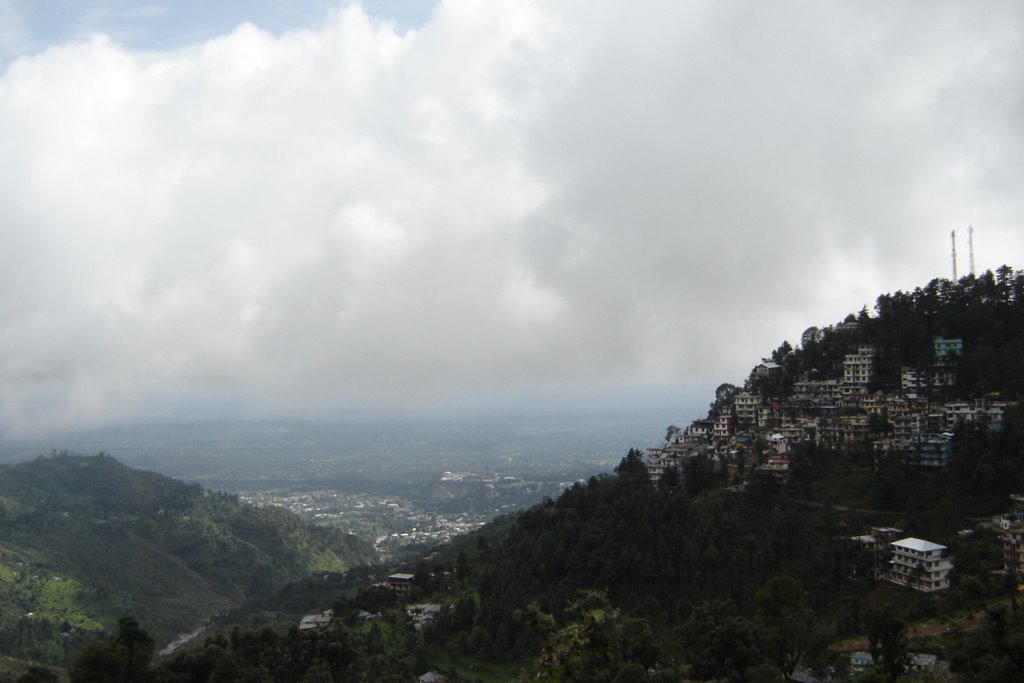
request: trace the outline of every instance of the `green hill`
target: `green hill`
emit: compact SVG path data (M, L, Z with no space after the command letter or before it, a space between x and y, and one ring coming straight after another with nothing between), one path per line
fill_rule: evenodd
M103 454L92 457L60 455L0 468L0 646L6 654L54 662L63 661L70 650L93 633L113 630L119 617L131 613L160 644L195 628L208 617L318 571L333 572L376 561L372 548L352 536L304 524L288 512L277 508L256 508L239 503L234 496L213 492L153 473L134 470Z

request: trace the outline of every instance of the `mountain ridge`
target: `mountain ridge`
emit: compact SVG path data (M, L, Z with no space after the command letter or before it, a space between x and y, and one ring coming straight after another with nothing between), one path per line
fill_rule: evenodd
M81 641L114 628L120 615L132 613L157 640L166 641L217 613L317 571L338 571L377 561L373 550L367 543L337 531L305 525L285 510L246 506L228 494L216 493L154 473L131 469L107 455L50 454L28 462L0 467L0 599L6 607L0 626L0 640L6 653L59 663Z

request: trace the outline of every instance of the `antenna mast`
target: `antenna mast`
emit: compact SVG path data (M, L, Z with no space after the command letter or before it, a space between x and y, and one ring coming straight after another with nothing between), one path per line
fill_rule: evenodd
M952 277L954 283L958 280L957 273L957 265L956 242L956 233L954 229L951 233L952 253L951 252L952 268Z
M969 258L970 274L973 278L975 275L975 265L973 243L973 226L969 224L968 236L969 254Z

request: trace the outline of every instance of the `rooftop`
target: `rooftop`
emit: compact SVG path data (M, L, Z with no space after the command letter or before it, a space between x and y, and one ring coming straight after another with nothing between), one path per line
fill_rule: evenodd
M924 540L912 537L909 537L893 542L892 545L897 546L911 550L922 552L927 552L937 550L945 550L946 546L937 544Z

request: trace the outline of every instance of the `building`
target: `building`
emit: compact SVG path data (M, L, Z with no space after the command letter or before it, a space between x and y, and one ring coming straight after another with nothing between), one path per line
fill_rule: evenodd
M387 585L398 595L407 595L410 591L415 578L414 574L400 573L395 573L387 577Z
M1014 574L1019 578L1024 577L1024 523L1015 523L1008 528L1002 536L1004 561L1004 569L1009 573Z
M922 382L916 369L905 366L901 368L901 391L908 397L917 397L920 392L926 388L926 383Z
M417 604L406 607L406 613L416 630L421 630L426 626L432 623L436 617L440 615L442 611L442 605L438 604Z
M871 560L869 571L870 578L877 579L885 578L889 571L892 552L891 544L897 537L902 535L903 530L890 527L873 527L868 535L853 536L852 540L860 543L870 556Z
M735 433L735 418L730 414L718 415L714 420L713 436L716 441L726 441Z
M943 359L953 355L961 355L963 352L963 343L962 339L945 339L942 337L936 337L934 340L934 351L936 359Z
M977 399L969 401L950 401L945 404L945 428L950 431L956 428L960 422L972 424L984 424L993 429L1000 429L1002 424L1007 407L1014 405L1014 402L1000 401L990 401L986 399Z
M1019 579L1024 579L1024 495L1011 495L1014 511L999 518L999 526L1005 532L1002 536L1004 560L1004 569L1009 573L1017 575Z
M944 467L950 463L953 453L953 442L950 434L944 433L940 434L930 433L920 433L911 435L902 441L897 452L902 453L905 463L925 467Z
M890 569L887 578L891 583L906 586L922 592L935 592L949 587L949 575L953 567L952 560L946 555L947 547L921 539L909 537L891 543L891 552Z
M781 371L781 367L776 363L765 359L763 362L755 366L753 373L755 379L760 380L767 380L776 377Z
M856 353L846 355L843 364L843 384L862 386L873 380L873 371L874 349L870 346L861 346Z
M302 617L298 626L299 631L305 631L318 629L329 625L334 615L333 610L327 610L319 614L307 615Z
M757 424L757 413L762 404L762 399L760 395L745 391L739 391L734 398L734 405L737 422L743 425Z

